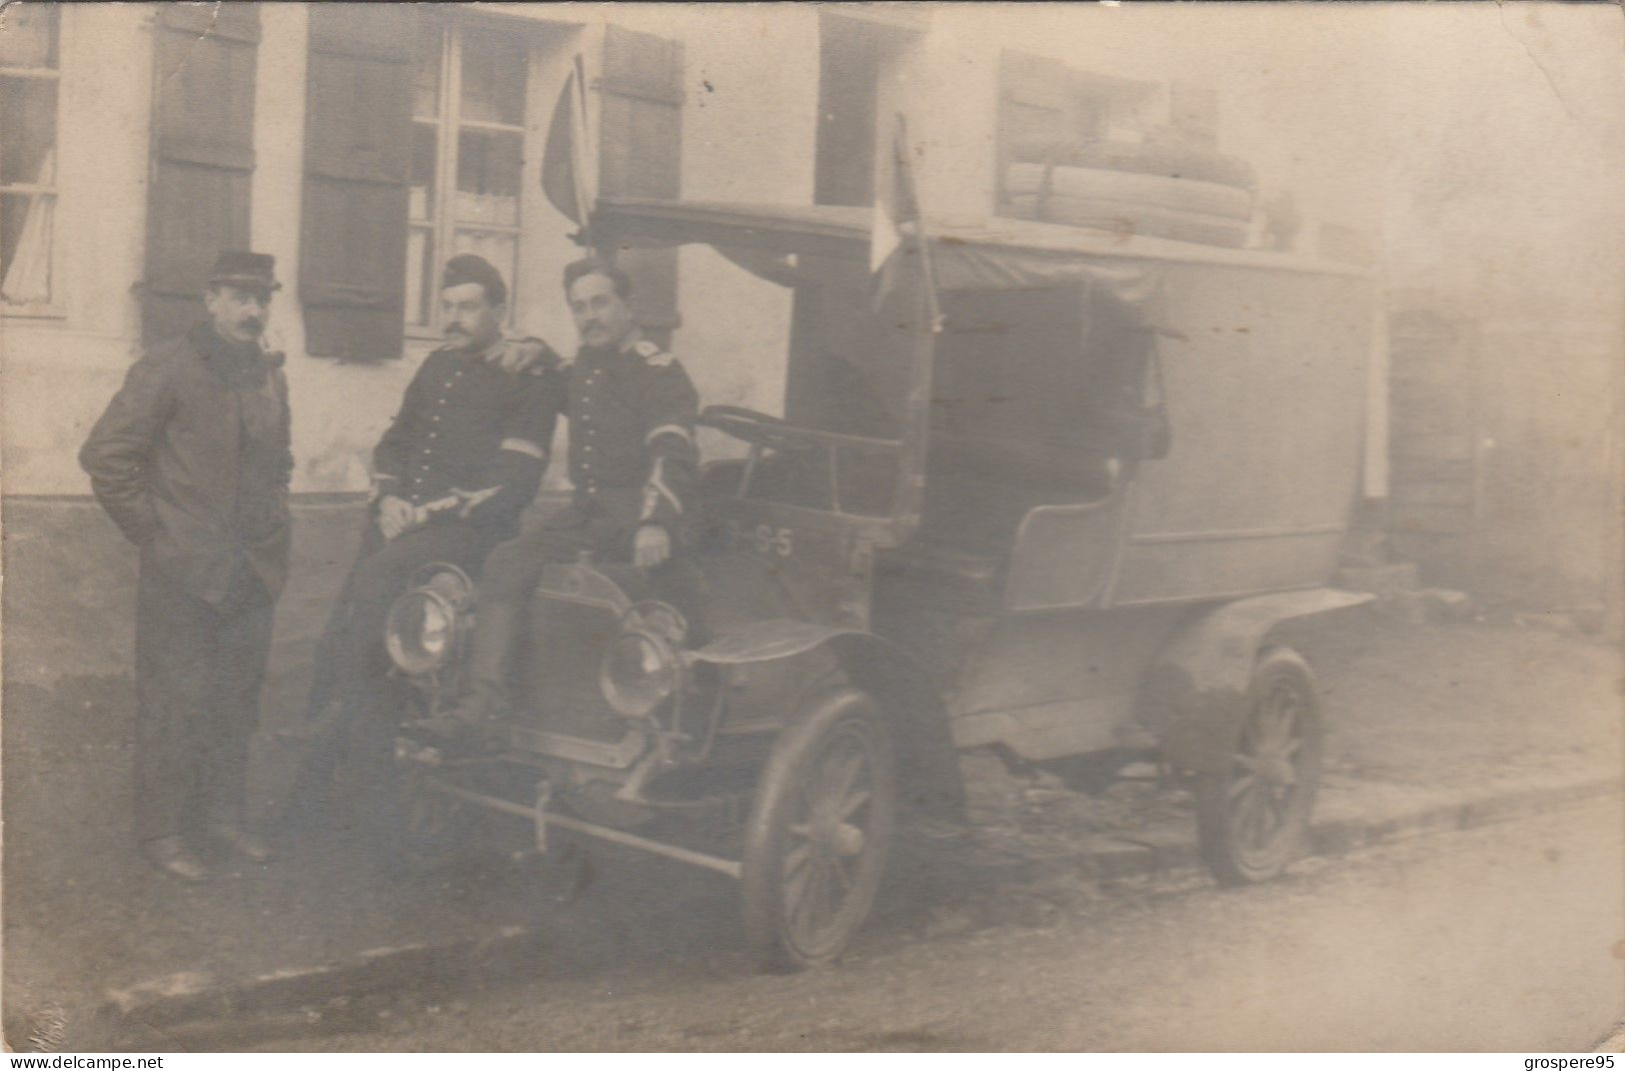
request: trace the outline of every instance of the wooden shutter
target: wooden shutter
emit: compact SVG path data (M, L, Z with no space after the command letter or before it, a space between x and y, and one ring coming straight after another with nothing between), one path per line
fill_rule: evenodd
M154 96L143 309L143 338L148 344L179 335L204 316L201 295L214 260L222 249L248 249L250 238L250 182L254 161L252 144L259 14L254 4L201 6L162 4L156 16Z
M880 50L878 27L821 11L818 122L816 137L814 199L816 204L866 206L874 204Z
M304 180L300 257L300 295L303 303L308 353L350 361L400 356L403 335L405 263L408 233L408 170L410 157L413 41L418 16L411 8L358 4L310 4Z
M599 186L603 195L675 199L680 194L683 51L682 43L610 25L605 38L601 106ZM677 251L673 249L626 249L615 251L615 262L630 274L634 285L633 306L639 322L656 341L669 346L671 331L680 325L677 301Z
M999 110L997 124L997 182L999 206L1005 207L1008 168L1011 161L1042 159L1047 147L1072 141L1068 127L1068 70L1060 61L1036 55L1007 50L1001 54Z

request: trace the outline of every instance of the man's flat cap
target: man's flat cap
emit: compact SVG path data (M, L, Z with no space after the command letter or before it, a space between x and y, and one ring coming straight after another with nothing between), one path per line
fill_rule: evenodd
M274 277L274 256L267 254L236 250L226 250L220 252L208 280L209 285L228 285L276 290L281 287Z

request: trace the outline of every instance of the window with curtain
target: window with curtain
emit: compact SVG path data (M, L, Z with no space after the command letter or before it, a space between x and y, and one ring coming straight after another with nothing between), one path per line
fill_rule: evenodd
M515 289L520 236L520 204L529 49L523 40L497 30L425 20L417 39L413 100L405 311L407 327L430 332L438 327L438 266L458 253L475 253L487 259L501 272L511 292Z
M58 64L59 8L54 5L17 4L10 7L0 31L0 311L25 311L49 307L53 301L52 252L53 218L57 200L56 160L59 68Z

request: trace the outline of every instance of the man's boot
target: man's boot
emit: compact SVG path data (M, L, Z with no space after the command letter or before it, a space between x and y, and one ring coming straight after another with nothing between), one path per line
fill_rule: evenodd
M188 883L199 883L207 880L210 875L207 868L180 836L171 835L148 839L142 845L143 852L156 867L168 874Z
M262 863L270 861L274 856L274 852L266 841L237 822L225 821L211 825L208 832L220 845L238 857L251 862Z

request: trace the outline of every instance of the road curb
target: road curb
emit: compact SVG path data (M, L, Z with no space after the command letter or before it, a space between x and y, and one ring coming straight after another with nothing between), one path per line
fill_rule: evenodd
M1470 798L1436 802L1415 802L1389 813L1320 818L1311 828L1308 855L1334 856L1392 841L1429 834L1464 830L1573 805L1625 791L1625 784L1617 777L1599 777L1556 785L1529 786ZM1044 874L1057 877L1063 870L1079 868L1091 876L1107 879L1137 877L1201 867L1200 848L1187 836L1152 830L1144 833L1117 833L1090 838L1085 851L1071 860L1047 859Z
M161 1041L189 1033L188 1024L238 1021L293 1011L318 1013L321 1007L402 988L430 977L439 985L454 985L465 979L496 977L525 970L542 951L543 935L530 928L509 926L481 937L377 947L338 962L306 968L285 969L242 978L224 978L200 972L181 972L108 992L102 1002L71 1021L65 1041L76 1049L112 1051L116 1043L142 1037Z
M219 979L208 975L183 973L108 993L106 1010L118 1018L155 1029L199 1018L228 1017L262 1009L318 1004L338 998L352 998L395 988L421 978L453 979L477 969L483 973L515 966L525 957L539 950L541 937L537 932L521 927L506 927L486 936L436 943L417 943L368 949L346 961L303 969L280 970L242 979Z
M401 987L430 977L440 984L523 972L542 953L545 939L539 931L524 927L507 927L482 937L374 948L341 962L232 979L186 971L111 992L82 1022L97 1024L95 1033L112 1038L136 1033L157 1033L201 1020L226 1020L315 1007L334 1000L347 1000ZM1619 778L1598 777L1564 784L1529 787L1460 800L1415 806L1398 813L1325 819L1312 827L1310 854L1329 857L1407 837L1474 828L1618 794L1623 789ZM1032 861L1012 858L1010 868L1029 880L1064 871L1115 880L1199 867L1199 851L1193 842L1171 833L1096 835L1083 842L1083 850L1068 857L1049 857L1035 868Z

